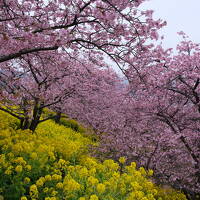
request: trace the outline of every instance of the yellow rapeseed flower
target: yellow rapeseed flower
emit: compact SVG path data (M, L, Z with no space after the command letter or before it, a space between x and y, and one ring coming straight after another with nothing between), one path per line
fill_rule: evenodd
M51 175L47 175L43 178L45 178L45 181L51 181L52 179Z
M14 154L11 152L6 155L11 159L15 158L14 157Z
M0 157L0 164L4 164L5 162L5 154L1 154Z
M105 160L103 163L103 165L107 167L109 169L115 171L119 169L119 165L112 160L110 158L109 160Z
M81 162L83 164L88 168L90 169L91 168L95 168L97 165L97 163L95 159L90 157L82 157Z
M30 157L35 160L36 158L37 160L37 154L38 153L35 152L31 153Z
M44 193L47 193L49 190L48 186L47 188L46 186L43 190Z
M104 193L106 188L104 184L101 183L97 185L97 192L101 194L102 193Z
M142 188L142 186L137 182L135 181L130 183L133 188L135 191L143 189Z
M69 165L69 162L62 159L59 159L59 160L57 164L59 168L63 168L67 166L68 163Z
M52 176L52 180L58 181L62 179L62 176L57 174L53 174Z
M126 162L126 158L124 157L120 157L119 160L120 163L123 164Z
M140 200L150 200L146 197L144 197Z
M140 166L139 171L142 175L146 175L147 174L144 168L142 166L141 168Z
M151 170L148 170L147 174L149 175L147 176L152 176L153 174L153 170L149 169Z
M55 174L62 175L62 173L59 169L55 169L54 167L53 172ZM56 166L56 165L55 164L55 166Z
M25 185L26 184L30 183L30 178L29 177L25 177L24 180Z
M96 168L92 167L89 171L90 176L91 175L95 175L96 173Z
M55 197L51 197L51 199L49 200L57 200L57 198Z
M15 143L17 144L12 145L12 150L15 154L19 154L17 153L23 152L23 146L19 143Z
M88 184L93 186L94 185L98 184L99 183L98 179L94 178L96 177L90 176L87 180Z
M135 191L135 197L138 199L142 199L140 198L144 197L144 193L141 191Z
M152 194L147 194L147 198L150 200L155 200L154 195Z
M44 180L41 178L40 178L36 181L36 185L39 187L42 187L44 184Z
M9 166L4 173L8 175L12 174L12 172L13 166Z
M68 177L64 179L64 184L63 182L64 187L64 191L72 191L70 192L76 191L81 189L81 185L73 179L72 178L68 178Z
M31 198L38 198L38 190L36 185L35 184L30 186L30 190L29 193Z
M51 161L55 161L56 159L56 158L53 152L49 151L48 154L50 158Z
M26 165L25 168L27 171L31 171L32 168L31 165Z
M59 193L57 191L53 190L51 193L51 194L53 197L57 195Z
M138 177L142 177L140 176L142 175L140 171L134 171L134 176Z
M90 198L90 200L99 200L98 196L95 195L91 195Z
M11 175L12 173L13 172L9 169L7 169L4 173L7 175Z
M22 165L26 165L26 161L22 158L24 157L18 157L13 161L16 163Z
M119 179L120 177L120 173L118 172L114 172L112 175L114 178Z
M153 195L157 195L158 191L155 189L154 189L151 191Z
M136 168L136 162L131 162L131 165L130 166L134 168Z
M154 186L152 182L150 181L146 181L144 185L146 185L144 186L148 188L147 189L151 190L153 187Z
M15 171L18 173L21 173L23 169L24 168L20 165L18 165L15 167Z
M85 197L81 197L77 200L86 200L86 198Z
M64 183L60 182L56 184L56 188L61 189L63 188L63 184Z
M23 196L23 198L22 196L20 200L27 200L27 197Z
M79 170L80 177L84 177L88 175L88 169L85 167L83 167L83 168Z

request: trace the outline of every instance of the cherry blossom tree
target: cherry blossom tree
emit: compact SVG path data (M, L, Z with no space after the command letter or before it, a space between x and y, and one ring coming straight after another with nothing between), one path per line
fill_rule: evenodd
M40 119L44 108L52 106L60 102L74 93L74 84L76 84L76 80L72 83L69 77L69 73L73 80L73 70L68 66L66 65L70 63L66 60L60 61L62 60L56 61L55 59L55 55L57 59L57 54L49 56L45 54L41 54L34 57L26 56L17 63L17 69L13 69L13 65L7 65L1 73L1 82L3 85L1 92L1 105L0 109L12 115L20 120L20 128L27 129L35 130L39 122L46 120L47 119Z
M62 0L41 0L37 1L33 0L2 0L0 3L0 46L1 44L0 56L1 85L5 87L1 91L1 109L13 115L21 120L21 128L29 128L34 130L41 115L42 108L52 106L69 97L74 91L74 85L78 85L75 78L76 70L78 70L78 63L84 63L83 58L87 59L97 66L104 66L104 57L107 56L114 61L123 72L127 65L131 65L131 58L135 56L135 50L142 47L146 40L150 39L158 39L157 30L166 24L160 20L155 21L152 17L152 11L141 11L137 8L144 1L140 0L135 1L127 0L122 1L92 0L85 1L75 0L70 1ZM14 104L19 106L15 111ZM44 101L40 99L47 99Z
M172 179L176 187L181 187L189 193L199 193L200 189L200 151L199 140L200 138L199 129L199 67L200 51L199 44L195 44L188 40L187 36L182 32L179 34L183 35L184 41L177 45L178 55L174 56L169 64L167 73L166 73L164 85L162 87L165 91L165 106L159 109L157 113L158 119L168 126L175 137L173 141L175 142L171 149L164 157L173 161L167 173L173 177ZM173 166L177 167L178 170L173 170ZM168 104L166 104L166 99L169 99ZM190 199L196 199L193 195Z
M186 36L183 35L185 40L177 46L178 54L173 56L171 49L165 50L160 46L154 47L150 44L148 48L140 50L132 61L133 65L125 72L129 79L129 84L127 92L127 97L122 108L121 127L117 132L113 132L103 139L101 150L111 154L109 155L114 158L125 155L129 161L135 160L142 167L154 169L156 181L162 184L169 184L174 187L182 190L187 194L189 199L198 199L197 194L198 196L200 188L199 181L200 166L199 125L199 49L199 45L187 40ZM137 71L132 67L137 66Z
M70 109L71 103L75 104L77 98L83 101L88 96L92 98L96 98L97 101L100 101L101 96L94 97L99 93L103 96L106 90L111 91L116 86L117 76L109 67L106 71L106 66L100 69L92 63L82 59L82 63L61 54L40 54L34 57L26 56L20 60L20 69L14 70L10 65L1 72L1 105L0 109L19 119L21 123L20 128L25 129L29 129L34 131L38 124L49 119L56 119L58 114L44 118L43 112L45 108L49 108L58 113L64 112L68 114Z

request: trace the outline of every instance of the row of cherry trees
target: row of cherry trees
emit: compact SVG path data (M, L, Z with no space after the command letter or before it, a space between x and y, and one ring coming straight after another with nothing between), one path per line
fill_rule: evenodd
M117 159L121 156L126 156L128 161L137 161L140 166L155 169L155 181L164 184L168 184L189 194L188 198L195 199L194 195L200 192L200 153L199 122L200 118L199 73L200 47L188 40L184 34L180 33L184 40L177 47L178 52L175 56L170 49L166 50L159 46L154 47L149 41L158 38L157 30L166 24L160 20L153 20L151 11L140 11L139 6L144 0L51 0L47 1L43 0L1 0L0 6L0 109L12 115L20 120L20 128L35 130L38 124L44 121L58 116L43 117L44 108L50 108L59 113L64 112L70 117L77 119L94 129L101 139L102 143L98 151L99 156L110 157ZM119 68L127 79L128 83L121 80L113 70L107 66L105 57L109 57Z
M160 183L167 183L186 192L191 194L191 199L200 198L194 196L200 192L200 155L199 108L200 98L199 72L200 46L189 41L183 33L180 33L184 39L177 47L178 52L176 56L172 55L171 50L163 50L160 46L147 50L138 55L133 62L137 68L141 76L135 71L130 68L127 72L130 81L129 88L129 102L125 102L127 110L121 109L125 112L123 117L124 121L124 127L115 134L110 136L110 142L105 151L116 149L117 153L121 151L121 155L127 154L127 158L137 160L139 164L148 168L153 168L155 172L155 176ZM111 151L110 151L112 156L117 155ZM113 144L113 138L117 139Z
M135 160L140 166L144 166L147 169L154 169L156 182L162 184L168 184L178 189L182 190L187 194L189 199L198 199L200 187L200 131L199 126L200 98L199 93L200 87L199 76L200 46L191 42L183 33L179 34L183 36L183 40L177 47L178 54L174 56L171 49L164 50L161 46L154 47L153 45L144 51L138 51L137 56L132 60L133 66L137 66L137 70L130 68L125 71L130 84L124 84L119 82L117 89L114 93L103 91L102 95L99 91L97 96L94 95L86 97L82 103L81 97L77 99L74 105L66 104L72 108L69 115L93 127L100 135L103 144L98 149L98 156L102 157L110 157L117 160L121 156L126 156L128 162Z

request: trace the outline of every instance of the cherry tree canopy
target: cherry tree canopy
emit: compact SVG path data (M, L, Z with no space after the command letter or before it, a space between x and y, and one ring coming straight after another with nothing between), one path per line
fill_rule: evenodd
M160 20L154 21L152 18L152 11L140 12L137 7L144 1L140 0L135 1L129 0L118 1L114 0L89 0L85 1L75 0L70 1L66 0L25 0L1 0L0 5L0 68L2 76L2 85L7 89L3 91L3 99L7 98L8 101L2 101L1 109L17 117L23 113L22 122L24 128L27 128L27 120L29 121L30 115L27 119L27 113L34 113L31 118L39 120L42 110L38 106L43 108L60 103L61 99L67 98L73 93L75 84L78 88L77 80L80 80L83 72L79 73L82 68L83 58L94 65L104 67L104 55L109 56L117 65L124 72L128 65L132 64L132 59L136 53L136 49L142 47L147 39L158 39L157 30L166 24ZM20 111L15 112L9 105L14 105L10 102L20 105ZM27 111L26 105L30 104L32 98L34 103ZM80 69L78 69L78 63L80 63ZM34 122L33 127L38 123Z
M0 45L5 48L0 48L0 63L15 59L21 59L25 54L33 55L40 52L51 52L57 50L68 53L79 51L80 53L87 52L93 59L97 59L100 52L107 54L116 62L124 61L129 62L129 58L135 54L135 49L143 44L147 38L156 39L158 36L156 31L164 25L160 20L156 21L152 20L152 11L140 12L137 8L144 0L125 0L121 1L115 0L110 1L106 0L89 0L85 1L79 0L51 0L47 1L43 0L2 0L0 3Z

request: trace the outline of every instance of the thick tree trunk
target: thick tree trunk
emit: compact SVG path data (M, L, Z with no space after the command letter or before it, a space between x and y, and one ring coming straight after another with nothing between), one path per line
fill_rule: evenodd
M33 118L30 124L30 125L29 129L33 131L34 132L38 125L41 117L42 112L42 108L38 105L35 105L33 113Z
M55 117L55 121L56 123L60 123L61 116L61 112L57 112L56 116Z
M26 119L22 119L20 123L20 129L24 130L29 129L34 132L37 127L38 123L39 125L39 120L38 119L34 119L30 120L27 118Z
M29 117L26 117L22 119L20 123L20 129L24 130L29 128L30 120L29 122Z
M36 99L35 104L33 109L33 113L32 117L28 116L28 115L26 112L27 116L22 119L21 118L20 127L22 130L29 129L34 132L38 125L40 121L41 116L43 109L41 106L42 105L38 102L40 101Z
M39 120L37 119L33 119L30 124L29 129L34 132L38 125L39 124Z

